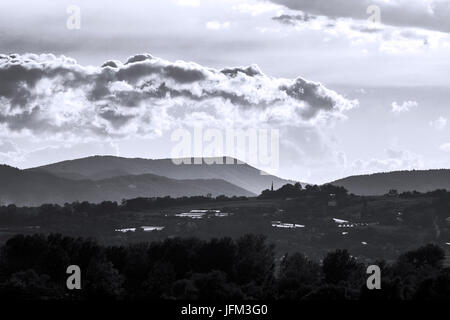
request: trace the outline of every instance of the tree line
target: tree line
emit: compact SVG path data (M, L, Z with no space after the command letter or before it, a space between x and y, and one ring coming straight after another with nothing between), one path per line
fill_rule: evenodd
M273 245L260 235L246 235L236 239L224 238L207 240L174 238L156 242L147 242L118 246L104 246L91 239L75 238L54 234L47 235L38 234L29 236L17 235L7 241L0 249L0 299L46 299L69 300L104 299L142 300L151 299L171 299L220 301L245 299L290 300L337 300L379 299L396 300L425 299L450 299L450 268L444 266L445 252L438 246L432 244L401 254L396 261L373 261L381 270L381 290L367 290L366 281L369 276L366 272L367 265L360 262L346 250L337 250L330 252L320 261L314 261L300 253L276 257ZM68 290L66 286L68 265L78 265L81 271L81 290Z

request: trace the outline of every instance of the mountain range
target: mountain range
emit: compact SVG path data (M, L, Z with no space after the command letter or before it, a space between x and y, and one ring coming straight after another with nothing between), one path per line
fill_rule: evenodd
M66 202L81 201L99 202L108 200L115 201L138 197L161 197L166 196L179 197L184 196L209 195L244 196L249 197L257 195L272 186L276 189L286 184L296 182L263 173L256 168L232 158L191 158L174 160L168 159L157 159L125 158L109 156L95 156L86 158L65 161L38 167L22 170L4 165L0 167L0 204L39 205L43 203L57 203L62 204ZM424 192L439 189L450 189L450 169L441 170L401 171L353 176L331 182L333 185L345 187L349 192L359 195L378 195L385 194L392 188L400 192L413 190Z
M38 205L44 203L60 203L79 201L99 202L108 200L117 201L124 199L139 197L159 197L168 196L177 197L186 196L207 195L216 196L220 195L233 196L254 196L271 187L278 188L287 183L294 182L262 173L260 170L232 158L200 158L181 159L177 162L170 159L160 159L156 160L135 158L134 159L109 156L94 156L86 158L71 160L23 170L6 166L0 167L0 189L0 202L6 204L13 203L19 205Z
M170 196L175 197L205 195L216 196L220 195L233 196L254 196L254 194L222 179L188 179L178 180L152 174L130 175L117 176L109 178L93 180L89 179L71 179L55 175L44 170L21 170L7 166L0 166L0 200L1 204L32 205L39 205L45 203L53 203L62 204L67 202L82 201L99 202L108 200L115 201L139 197L158 197Z
M254 194L258 194L265 189L270 188L273 182L274 188L278 188L287 183L293 183L293 181L286 180L275 176L262 173L259 169L253 167L236 159L227 157L219 158L206 158L164 159L157 159L127 158L108 156L96 156L74 160L66 161L35 168L28 169L28 171L37 171L50 173L57 176L74 180L78 180L89 179L93 181L131 175L154 174L168 178L181 180L190 179L221 179L249 191Z
M424 192L431 191L438 189L445 189L450 190L450 169L439 169L437 170L423 170L401 171L396 171L384 173L378 173L367 175L362 175L352 176L331 182L331 184L344 187L350 192L359 195L382 195L388 193L392 188L399 192L412 191Z

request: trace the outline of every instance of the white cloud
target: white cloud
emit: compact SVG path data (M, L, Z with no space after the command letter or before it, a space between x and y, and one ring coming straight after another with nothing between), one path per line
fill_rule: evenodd
M441 131L445 129L447 125L448 119L444 117L441 116L437 119L432 121L431 120L429 124L434 128L437 130Z
M401 113L410 111L413 108L418 106L418 103L415 101L405 101L401 104L394 102L392 104L392 112L395 113Z
M358 101L351 101L318 83L299 78L289 79L270 77L261 72L257 66L229 68L219 70L204 67L195 63L180 61L172 62L144 54L132 56L124 63L116 61L106 61L102 67L82 66L72 59L63 56L26 54L27 55L0 55L0 129L9 136L16 134L65 140L80 140L97 137L101 140L105 138L148 137L159 135L180 125L189 126L203 124L219 128L233 127L281 127L286 126L299 127L340 117L343 112L356 106Z
M380 52L392 54L413 53L431 49L444 48L450 44L450 38L449 34L437 31L406 27L401 27L379 24L374 24L362 19L341 18L310 14L302 11L296 11L293 13L283 13L271 18L274 20L291 27L300 32L307 30L312 30L321 31L329 37L348 39L352 45L363 46L371 46L375 44Z
M367 20L370 16L367 12L367 8L372 5L379 6L381 13L381 23L387 25L405 27L413 27L446 32L450 32L450 24L448 17L450 14L450 6L447 0L388 0L318 0L273 0L274 3L281 4L293 10L300 10L312 14L321 15L333 18L350 18L360 20Z

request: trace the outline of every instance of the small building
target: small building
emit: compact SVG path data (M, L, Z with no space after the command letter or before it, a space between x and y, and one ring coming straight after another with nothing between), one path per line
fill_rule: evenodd
M222 210L214 210L210 209L206 210L201 209L203 210L190 210L190 212L186 212L175 214L176 217L182 217L194 219L201 219L207 217L227 217L233 214L232 213L222 212L220 211Z
M271 223L272 227L278 228L293 229L301 228L305 228L305 225L292 223L284 223L280 221L272 221Z
M333 218L333 221L338 224L342 224L349 223L349 221L341 219L335 218Z

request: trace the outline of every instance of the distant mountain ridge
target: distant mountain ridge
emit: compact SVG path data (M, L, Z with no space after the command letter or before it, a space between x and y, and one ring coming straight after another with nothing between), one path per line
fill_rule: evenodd
M27 169L27 171L36 171L47 172L57 176L75 180L81 180L86 179L95 180L99 180L121 176L130 175L153 174L174 179L221 179L256 194L260 194L264 190L270 188L273 182L274 188L279 188L288 183L296 183L293 181L287 180L271 175L261 174L260 170L245 163L238 163L237 159L227 157L213 158L195 158L175 159L178 160L190 160L192 164L177 164L171 159L158 159L126 158L110 156L94 156L78 159L65 161L35 168ZM235 164L226 164L230 162Z
M40 167L21 170L7 166L0 166L0 204L37 205L44 203L61 203L79 201L101 202L107 200L120 201L126 198L168 196L176 197L201 195L256 196L273 185L276 190L287 183L296 183L275 176L261 174L260 170L244 163L237 164L237 160L232 158L213 158L201 159L201 164L193 164L200 159L191 158L192 164L176 164L170 159L134 159L109 156L96 156L66 161ZM439 170L427 170L399 171L346 177L330 183L346 188L349 192L360 195L384 195L392 188L400 192L413 191L425 192L440 189L450 190L450 168ZM222 160L224 164L209 164L214 160ZM235 164L226 164L227 160Z
M380 195L388 193L390 189L394 189L399 192L410 191L426 192L438 189L445 189L450 190L450 169L437 169L433 170L423 170L401 171L396 171L384 173L378 173L366 175L351 176L331 182L333 185L345 187L349 192L360 195Z
M73 180L55 175L45 171L37 170L24 170L2 165L0 169L0 203L5 204L28 205L39 205L45 203L52 203L63 204L67 202L82 201L99 202L108 200L117 201L128 198L167 196L177 197L202 195L251 196L255 194L221 179L190 179L178 180L152 174L132 175L119 176L111 178L96 180Z

